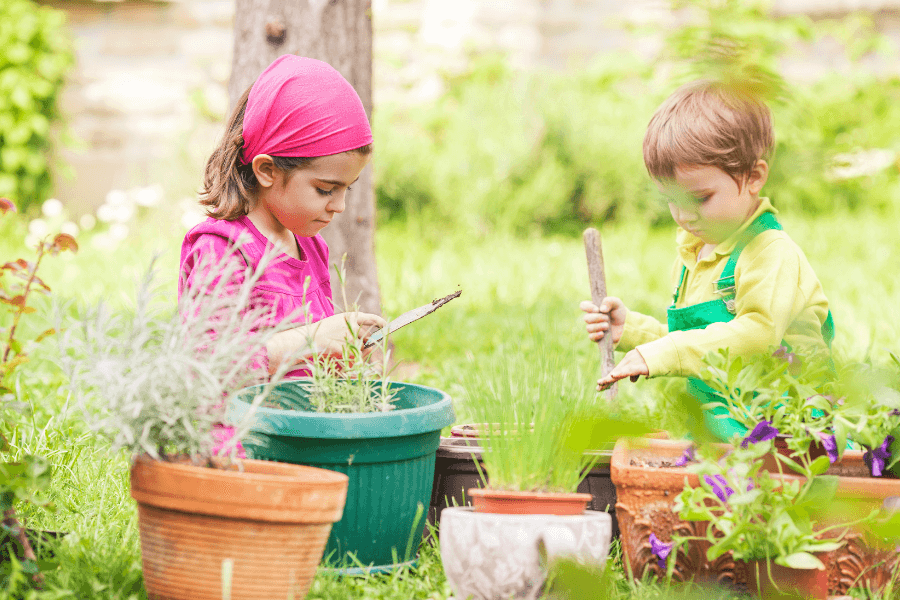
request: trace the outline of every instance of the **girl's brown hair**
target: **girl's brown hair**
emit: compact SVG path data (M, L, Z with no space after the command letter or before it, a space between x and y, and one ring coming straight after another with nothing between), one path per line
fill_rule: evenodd
M771 156L774 145L772 116L766 104L754 94L731 84L704 80L690 83L678 88L657 110L650 121L643 143L644 161L650 175L656 179L675 179L675 169L680 166L715 166L726 172L740 187L760 159L768 160Z
M206 163L203 185L199 200L200 204L207 207L206 214L211 217L224 220L235 220L248 214L253 205L253 199L258 183L251 164L242 164L241 160L244 141L242 136L244 115L251 86L242 95L228 120L224 135ZM275 166L286 175L295 170L308 167L317 159L313 157L291 157L271 156ZM373 152L370 144L350 151L365 155Z

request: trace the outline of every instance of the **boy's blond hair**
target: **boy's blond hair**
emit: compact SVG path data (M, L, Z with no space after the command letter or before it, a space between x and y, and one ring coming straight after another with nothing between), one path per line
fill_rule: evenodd
M741 187L758 160L769 160L774 146L774 138L771 112L760 98L732 84L702 80L684 85L676 90L656 111L650 121L643 143L644 162L653 179L670 180L675 178L675 169L680 166L715 166L725 172Z

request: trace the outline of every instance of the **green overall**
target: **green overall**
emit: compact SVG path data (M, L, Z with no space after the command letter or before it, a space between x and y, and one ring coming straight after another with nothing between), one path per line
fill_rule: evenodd
M677 331L701 329L713 323L731 321L735 315L735 288L734 271L741 252L758 234L770 229L781 230L781 226L773 213L763 213L749 226L737 243L716 283L717 292L723 297L682 308L675 307L683 286L687 269L683 266L679 282L675 289L672 306L668 310L668 331ZM708 430L721 440L728 441L736 434L743 437L747 431L746 427L727 416L728 412L723 399L711 388L697 377L689 377L687 383L688 392L703 404L714 403L719 405L704 411L704 420ZM834 336L834 327L831 312L822 326L823 337L829 347Z

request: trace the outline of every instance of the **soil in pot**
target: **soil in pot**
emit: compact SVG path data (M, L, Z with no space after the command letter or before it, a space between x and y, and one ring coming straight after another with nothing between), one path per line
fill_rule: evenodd
M770 561L758 560L749 562L749 570L748 591L760 598L766 599L791 598L810 598L816 600L828 600L828 570L808 569L795 569L782 566Z

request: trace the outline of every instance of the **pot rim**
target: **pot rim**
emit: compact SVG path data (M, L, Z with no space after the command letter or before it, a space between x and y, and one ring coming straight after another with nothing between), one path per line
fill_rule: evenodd
M492 520L498 517L503 517L508 520L525 521L536 521L543 522L560 520L565 521L580 519L588 519L606 521L612 524L612 518L610 514L604 511L598 511L586 509L580 514L572 515L530 514L502 513L486 513L476 511L474 507L470 506L453 506L443 508L441 515L442 521L446 513L452 516L464 515L467 518L486 520Z
M137 456L131 468L130 477L131 495L138 503L175 511L249 520L303 523L331 523L341 519L349 480L348 476L342 473L308 466L250 459L243 459L244 471L162 461L145 456Z
M424 392L429 395L437 396L438 400L428 405L385 412L361 413L327 413L259 407L253 416L250 430L257 433L319 439L363 439L410 436L438 431L454 423L455 417L450 396L441 390L423 385L404 382L391 382L392 386ZM233 422L242 420L250 410L250 404L241 397L267 384L259 384L242 389L228 400L227 418ZM288 385L297 385L298 379L279 383L276 388Z

